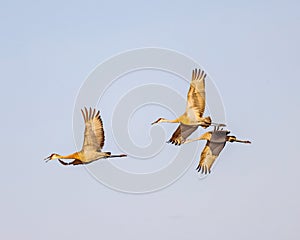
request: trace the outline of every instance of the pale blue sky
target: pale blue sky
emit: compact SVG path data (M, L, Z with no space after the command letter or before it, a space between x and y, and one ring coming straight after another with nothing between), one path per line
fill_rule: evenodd
M207 1L126 1L122 2L82 1L52 1L47 3L35 1L2 1L0 9L0 75L2 83L1 94L1 155L0 186L1 190L0 211L1 239L155 239L299 239L300 208L298 139L299 131L298 123L300 119L299 78L300 7L298 1L250 1L246 3L239 1L215 1L211 4ZM236 136L252 140L252 146L228 144L222 153L213 174L203 180L199 180L194 169L198 159L181 179L166 189L151 194L141 195L126 194L114 191L95 181L82 167L66 168L55 162L45 164L42 159L52 152L69 153L75 149L72 128L72 118L74 103L81 84L94 67L111 56L129 49L150 46L173 49L188 55L200 63L211 76L221 93L225 107L228 126ZM118 150L114 146L106 145L107 149ZM103 112L110 110L101 105ZM186 94L187 88L182 89L182 94ZM110 120L103 116L105 123ZM166 129L172 131L175 127Z

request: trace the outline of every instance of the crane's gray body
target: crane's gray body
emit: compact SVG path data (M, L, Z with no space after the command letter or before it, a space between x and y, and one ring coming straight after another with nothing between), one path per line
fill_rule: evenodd
M213 155L218 156L224 147L225 147L227 136L229 133L229 131L220 130L222 131L217 130L215 131L213 131L211 137L210 141L207 144L208 146L211 150Z

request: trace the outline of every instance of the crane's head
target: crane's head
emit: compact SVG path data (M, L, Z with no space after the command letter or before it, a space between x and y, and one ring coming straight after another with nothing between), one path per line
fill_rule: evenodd
M61 156L55 153L52 154L48 157L44 159L47 163L49 160L59 159Z
M162 122L163 122L167 119L163 118L160 118L155 121L150 124L152 125L156 124Z

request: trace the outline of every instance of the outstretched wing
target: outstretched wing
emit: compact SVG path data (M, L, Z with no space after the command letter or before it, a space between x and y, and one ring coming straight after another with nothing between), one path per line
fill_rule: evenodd
M186 139L199 127L197 126L190 125L180 124L168 142L176 145L180 145L185 142Z
M96 109L91 109L90 107L89 112L86 107L84 110L81 110L84 119L85 125L84 141L82 149L87 149L87 148L95 150L101 150L103 147L105 139L102 120L101 121L100 113L98 110L96 113Z
M211 172L211 168L214 162L218 156L213 155L211 150L208 145L208 142L202 151L200 161L198 167L196 169L197 171L203 173L201 174L206 174Z
M205 108L205 81L206 75L203 70L198 69L194 69L192 73L192 78L187 96L187 100L186 113L191 120L198 121L203 115Z
M201 156L199 164L197 168L198 172L202 171L201 172L201 173L206 174L211 172L211 168L216 159L225 146L226 142L226 137L229 132L227 131L216 131L212 132L211 137L209 141L207 141L206 145L203 150L201 154Z

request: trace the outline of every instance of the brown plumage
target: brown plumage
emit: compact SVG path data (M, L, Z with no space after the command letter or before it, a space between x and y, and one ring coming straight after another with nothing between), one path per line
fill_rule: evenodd
M104 145L105 137L103 128L103 124L100 116L100 112L90 108L89 111L85 107L84 110L81 110L82 114L85 123L84 142L81 151L65 156L63 156L54 153L45 159L47 163L47 161L51 160L58 159L61 164L66 165L72 165L87 164L102 158L124 157L128 156L124 154L117 155L113 155L109 152L103 152L101 151ZM67 163L60 159L74 159L74 161Z
M180 116L176 119L172 120L168 120L163 118L159 118L159 119L152 123L152 125L158 123L163 122L176 123L180 123L180 124L173 134L168 142L178 145L182 144L187 138L189 136L200 126L206 128L213 124L210 117L203 117L204 112L205 108L205 82L206 74L199 69L194 69L192 73L192 78L187 96L187 102L186 109L185 113Z
M219 130L218 128L213 131L207 132L198 138L194 139L188 140L184 143L194 142L192 141L201 140L205 140L207 141L205 146L201 154L200 160L198 165L197 170L203 174L207 174L211 172L211 168L215 161L218 156L225 146L226 142L233 142L248 143L250 144L252 142L245 140L239 140L234 136L227 136L230 132L231 131L223 130Z
M173 134L168 143L171 143L177 145L181 145L187 138L188 137L199 127L197 126L191 126L183 124L180 124Z

